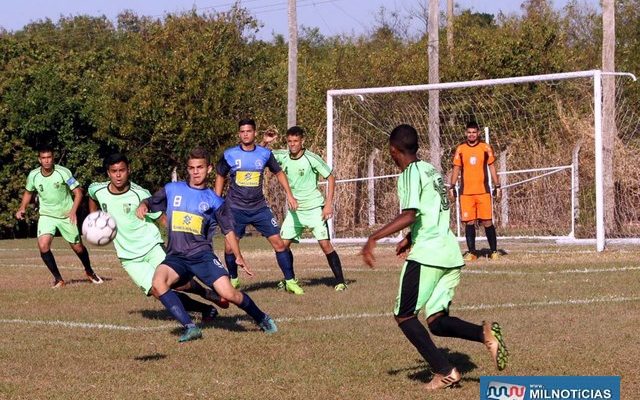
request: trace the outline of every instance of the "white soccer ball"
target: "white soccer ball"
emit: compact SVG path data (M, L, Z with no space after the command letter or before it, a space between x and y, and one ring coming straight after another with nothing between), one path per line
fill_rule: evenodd
M89 214L85 219L82 225L82 233L86 241L92 244L100 246L108 244L115 238L117 231L116 222L110 214L102 211L96 211Z

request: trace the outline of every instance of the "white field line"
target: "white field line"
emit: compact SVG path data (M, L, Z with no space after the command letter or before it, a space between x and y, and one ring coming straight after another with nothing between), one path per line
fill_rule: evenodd
M455 311L464 311L490 309L497 309L530 308L575 305L585 305L599 303L615 303L640 301L640 297L625 297L607 296L598 298L584 299L548 300L535 302L519 303L486 304L464 305L451 308ZM111 324L89 323L55 320L51 321L39 320L9 319L0 319L0 324L14 324L55 326L73 329L83 329L140 332L158 331L176 327L176 324L167 324L151 327L132 326ZM299 317L282 317L274 319L278 322L297 323L320 321L328 321L372 318L389 317L393 315L392 313L360 313L356 314L343 314L319 316ZM237 322L242 322L239 318Z

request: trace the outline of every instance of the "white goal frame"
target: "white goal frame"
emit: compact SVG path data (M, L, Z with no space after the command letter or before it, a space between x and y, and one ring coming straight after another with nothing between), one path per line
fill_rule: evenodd
M636 77L631 73L605 72L598 70L583 71L538 75L495 79L416 85L384 87L328 90L326 101L327 122L326 135L326 156L328 165L333 168L334 126L334 98L341 96L353 96L370 94L393 93L416 91L443 90L476 87L564 80L579 78L591 78L593 82L594 134L595 160L595 185L596 251L601 252L605 247L604 202L603 160L602 115L602 75L620 75L629 76L635 81ZM335 229L331 218L328 222L331 237L335 237Z

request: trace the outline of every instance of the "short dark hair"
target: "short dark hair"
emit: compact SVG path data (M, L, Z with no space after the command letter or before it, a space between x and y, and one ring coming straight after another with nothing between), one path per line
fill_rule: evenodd
M129 164L129 160L124 154L120 153L114 153L104 158L103 165L103 166L106 170L107 169L111 166L121 162L125 163L128 168Z
M302 127L298 126L291 126L287 131L287 136L297 136L301 138L303 138L305 135L304 129Z
M467 129L474 129L479 130L479 126L477 122L475 121L469 121L466 125L465 131Z
M393 129L389 137L389 143L401 152L405 154L416 154L419 147L418 138L418 134L416 130L413 126L406 124L402 124Z
M188 159L186 160L198 159L202 159L206 160L207 165L211 165L210 154L207 150L202 147L195 147L189 152Z
M249 118L243 118L245 119L241 119L238 123L238 127L240 128L242 126L247 125L251 125L254 129L255 131L256 127L256 124L254 120Z
M54 150L52 146L48 144L41 144L37 146L36 151L37 149L38 154L47 153L54 153Z

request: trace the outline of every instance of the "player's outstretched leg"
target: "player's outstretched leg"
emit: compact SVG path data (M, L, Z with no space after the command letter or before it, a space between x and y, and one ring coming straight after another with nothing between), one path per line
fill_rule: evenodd
M496 367L500 371L504 370L507 366L509 353L506 346L503 338L502 329L499 323L495 322L491 323L483 322L483 335L484 343L490 353Z
M414 346L429 365L434 373L432 380L426 384L425 388L429 390L442 389L449 387L457 386L461 378L459 372L452 366L444 355L434 344L426 328L420 322L414 314L413 316L402 317L396 316L395 318L398 325L406 337Z
M167 265L161 264L156 270L153 279L152 286L152 290L158 294L158 298L175 319L182 324L185 329L183 333L179 338L179 342L185 342L202 338L202 332L193 322L177 294L170 289L173 284L179 280L179 274Z
M232 286L229 279L226 275L217 279L212 286L219 294L240 308L252 317L261 330L268 334L272 334L277 332L277 326L272 318L258 307L248 294L237 290Z
M97 284L102 284L103 282L102 278L97 275L92 268L89 256L88 251L85 246L81 243L71 244L72 249L80 260L84 268L86 275L90 282Z

